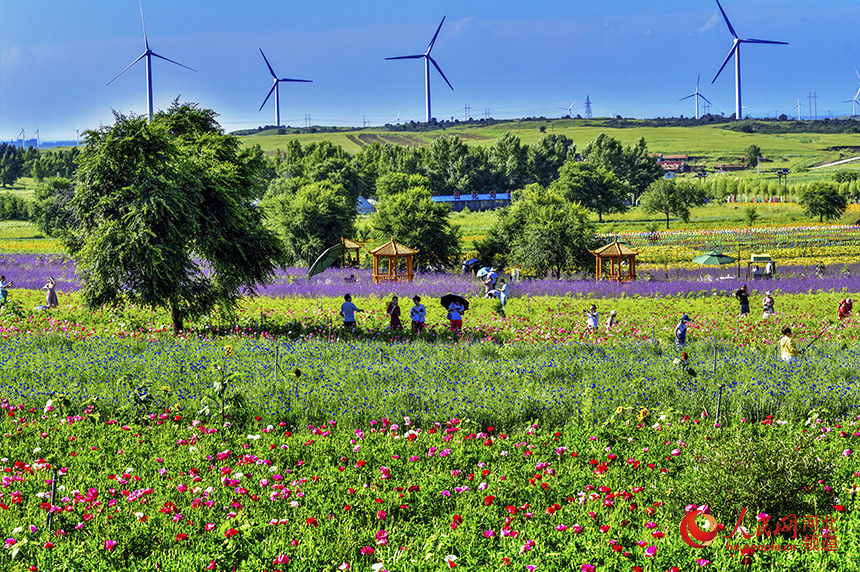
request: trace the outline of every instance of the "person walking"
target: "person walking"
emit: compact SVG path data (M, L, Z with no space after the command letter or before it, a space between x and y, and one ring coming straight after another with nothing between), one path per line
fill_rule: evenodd
M680 319L674 330L675 341L676 347L680 348L684 347L686 343L687 327L687 323L691 321L691 320L687 314L683 314Z
M781 330L783 336L779 342L780 346L781 359L785 362L790 363L796 361L798 355L803 353L803 350L798 350L792 338L792 331L790 327L786 325Z
M402 326L400 318L401 314L401 310L399 306L398 297L394 295L388 305L386 311L390 318L390 329L395 330L401 330Z
M735 298L739 300L740 306L740 314L741 316L749 314L749 296L746 284L743 284L741 288L735 292Z
M363 310L359 309L352 301L351 295L348 293L344 295L345 302L341 305L340 314L343 319L343 325L345 328L354 330L356 327L356 323L355 314L359 312L363 312Z
M46 295L46 307L51 308L58 307L58 298L56 292L56 283L54 277L49 277L48 281L43 288L43 289L47 290Z
M771 280L773 277L773 263L769 261L768 261L765 266L764 271L764 278L767 280Z
M608 317L606 325L607 331L609 331L617 324L616 320L617 312L616 310L612 310L610 313L609 317Z
M447 316L450 321L450 327L453 332L462 332L462 320L465 309L459 302L453 301L448 308L448 314Z
M844 319L850 316L853 309L853 303L851 298L847 297L841 301L838 307L838 319ZM3 295L3 300L5 303L5 292Z
M499 294L498 295L503 311L505 307L508 297L508 286L504 278L500 278L499 283L497 289Z
M416 295L412 299L414 304L410 311L410 314L412 322L412 333L416 334L424 331L426 318L426 308L421 302L420 296Z
M4 307L7 302L8 298L8 292L7 288L11 287L13 285L12 281L6 282L6 276L2 275L0 278L0 308Z
M599 326L599 314L597 311L596 305L592 304L590 308L586 313L586 328L590 330L596 330Z
M770 291L767 291L764 298L762 302L763 306L763 310L762 319L766 320L774 314L774 306L775 302L772 296Z

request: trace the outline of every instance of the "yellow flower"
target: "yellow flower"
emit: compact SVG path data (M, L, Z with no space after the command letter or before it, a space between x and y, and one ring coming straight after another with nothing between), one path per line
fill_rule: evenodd
M223 352L224 350L225 357L229 357L233 355L233 347L229 345L225 346L224 345Z
M622 413L624 408L622 407L624 406L620 406L616 409L615 414L617 415Z
M169 385L165 385L161 387L162 391L167 394L171 392L171 388Z
M641 422L642 421L647 418L650 414L649 410L647 408L643 408L639 413L637 417L637 420Z

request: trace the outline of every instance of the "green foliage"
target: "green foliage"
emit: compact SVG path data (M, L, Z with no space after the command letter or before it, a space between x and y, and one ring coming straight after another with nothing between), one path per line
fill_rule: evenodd
M530 182L535 182L545 187L549 186L558 176L559 171L569 157L575 153L576 147L571 139L563 135L550 134L542 137L533 145L528 146L528 166Z
M400 172L392 172L381 176L376 179L375 195L380 201L384 201L406 191L411 188L419 187L430 190L431 186L430 180L426 176L415 174L408 174Z
M356 210L341 186L324 181L305 184L295 194L284 193L268 198L264 203L269 224L274 228L281 238L287 259L309 264L325 249L338 243L341 237L350 237L353 232Z
M420 250L413 260L417 268L448 268L455 264L460 255L459 232L449 223L449 205L433 202L430 190L423 186L414 186L393 195L389 195L379 205L371 221L372 237L381 242L386 242L392 238L403 245Z
M756 208L750 206L745 209L745 219L748 226L753 226L760 216L757 212Z
M51 177L40 182L35 189L34 215L33 220L40 232L47 236L60 237L72 231L78 224L75 213L71 206L71 202L74 196L75 188L71 180L60 177Z
M21 177L24 171L25 161L25 151L18 147L5 143L0 143L0 182L4 188L15 183L19 177Z
M748 168L752 168L756 166L758 162L763 156L761 148L758 145L752 144L746 149L745 154L744 154Z
M852 182L860 179L860 171L847 169L841 169L836 171L833 175L833 180L838 183Z
M77 167L77 158L81 150L77 146L67 150L47 151L41 151L29 163L29 168L33 178L38 182L50 177L60 177L68 179L73 179L76 173Z
M847 199L844 195L840 193L837 185L833 183L819 181L811 184L803 190L800 196L800 202L803 206L805 214L811 218L818 217L820 222L827 220L837 219L842 216L847 207Z
M241 290L269 281L275 265L283 256L275 236L262 226L261 211L253 206L258 164L240 153L237 139L222 134L213 111L175 102L168 111L158 113L150 123L143 117L126 117L116 113L114 125L87 132L87 144L81 154L77 188L71 204L81 225L64 240L83 277L82 293L88 308L131 302L152 307L170 307L175 331L181 329L184 318L204 315L217 305L226 310L234 308Z
M583 151L584 162L601 166L605 169L614 173L618 178L629 186L629 190L633 195L633 203L637 202L638 197L647 189L650 184L663 176L663 170L655 158L648 154L647 145L644 138L640 137L635 144L625 149L616 139L601 133L596 139L587 145Z
M669 215L674 215L687 222L690 216L690 207L704 204L705 196L701 186L689 182L664 179L660 179L651 184L648 189L642 197L641 204L645 212L665 214L666 218L666 228L669 228Z
M519 137L510 133L504 133L489 150L489 167L494 177L496 188L507 190L521 188L528 182L528 147L522 145Z
M569 201L579 203L584 207L598 214L599 221L603 222L603 213L617 213L626 211L626 196L629 188L611 171L596 163L569 161L562 167L556 180L549 188Z
M549 272L558 277L566 272L590 267L590 254L587 249L594 247L594 225L589 219L589 211L578 203L573 203L553 190L548 190L535 183L517 192L512 206L502 210L497 221L488 234L488 238L476 245L481 258L485 263L500 266L516 264L540 276Z

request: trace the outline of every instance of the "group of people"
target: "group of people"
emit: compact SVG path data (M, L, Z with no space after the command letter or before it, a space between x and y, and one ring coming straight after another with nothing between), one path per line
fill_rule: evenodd
M412 299L413 305L410 310L411 330L414 335L424 331L426 322L426 308L421 302L421 296L415 295ZM341 306L340 314L343 319L343 326L348 329L356 329L356 313L365 312L353 303L351 295L348 293L344 295L344 302ZM390 320L390 329L397 331L402 330L401 311L398 298L395 294L387 305L386 310ZM451 323L451 329L455 331L462 331L462 315L464 311L462 304L455 302L448 307L448 317Z
M41 310L58 307L58 297L56 291L57 285L54 277L49 277L48 281L42 288L46 293L45 304L36 306L34 310ZM8 288L12 286L14 282L7 280L5 275L0 275L0 309L4 308L8 300Z
M600 320L599 314L597 310L596 305L592 304L589 309L585 312L586 320L586 328L590 330L596 330L599 328ZM616 324L617 311L613 309L610 313L606 323L606 329L611 330Z
M773 262L768 261L765 265L763 274L761 268L757 265L752 266L752 275L754 280L758 280L763 278L766 280L771 280L773 277Z
M750 313L749 294L746 283L740 289L736 291L734 295L736 299L738 299L740 307L740 316L748 315ZM775 314L775 300L771 292L772 291L766 291L764 298L762 300L762 319L766 320Z

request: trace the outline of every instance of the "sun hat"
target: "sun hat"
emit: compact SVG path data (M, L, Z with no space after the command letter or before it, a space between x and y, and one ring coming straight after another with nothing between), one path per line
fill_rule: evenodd
M617 311L616 310L612 310L610 314L611 315L617 315Z
M682 323L683 322L687 322L691 321L687 314L683 314L681 318Z

